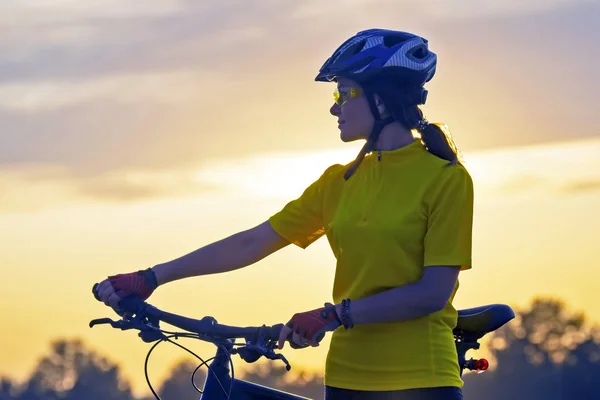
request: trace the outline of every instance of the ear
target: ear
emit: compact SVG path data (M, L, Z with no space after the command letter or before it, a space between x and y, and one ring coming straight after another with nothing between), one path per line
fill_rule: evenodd
M374 97L375 103L378 109L380 116L384 117L388 115L387 114L386 108L383 102L379 96L380 95L375 94Z

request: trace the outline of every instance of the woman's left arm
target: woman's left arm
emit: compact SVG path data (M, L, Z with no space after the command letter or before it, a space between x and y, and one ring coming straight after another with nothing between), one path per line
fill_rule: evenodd
M350 313L354 324L359 324L407 320L421 317L442 310L450 299L455 288L460 270L471 269L471 255L473 212L473 182L469 174L462 165L454 165L445 169L425 200L429 207L427 231L424 240L424 273L419 281L388 290L365 298L352 300L350 309ZM335 311L341 311L339 304Z
M441 310L445 307L454 290L461 266L431 266L425 268L422 278L418 281L363 298L351 301L351 316L353 324L364 324L407 320L419 318ZM341 316L341 304L337 304L336 309L337 313Z

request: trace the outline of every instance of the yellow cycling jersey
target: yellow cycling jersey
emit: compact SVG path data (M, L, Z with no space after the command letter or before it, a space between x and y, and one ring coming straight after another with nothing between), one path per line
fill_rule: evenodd
M273 230L303 249L325 234L337 260L332 299L338 304L343 298L358 299L417 281L427 266L461 266L462 270L471 268L473 205L473 182L467 170L461 164L453 165L431 154L418 139L409 145L392 151L378 151L367 155L352 177L345 182L343 174L347 166L337 164L330 167L296 199L270 218ZM462 386L452 331L457 321L457 310L451 305L458 283L452 296L442 311L412 320L358 325L348 330L341 328L333 332L325 370L325 385L343 388L372 391L447 386Z

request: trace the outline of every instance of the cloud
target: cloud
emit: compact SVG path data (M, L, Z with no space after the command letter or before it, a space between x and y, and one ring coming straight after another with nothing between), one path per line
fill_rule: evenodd
M466 166L473 178L478 198L483 200L531 195L545 197L555 195L557 191L564 194L600 189L600 161L596 158L600 151L600 139L569 142L558 142L541 145L514 147L470 153L467 157ZM353 160L360 146L350 146L344 149L308 152L284 153L268 153L220 162L200 171L197 176L200 182L233 191L243 191L253 196L287 199L291 199L299 195L311 183L318 178L327 167L336 163L345 164Z
M195 70L178 70L167 72L150 72L135 74L111 75L81 82L55 81L51 80L0 85L0 107L12 112L25 113L34 113L63 108L89 102L93 100L101 100L115 102L125 106L129 106L146 102L153 103L179 103L197 96L197 90L189 83L195 81L199 82L222 78L199 68Z
M594 3L596 0L532 0L525 2L517 0L509 0L503 1L499 0L482 2L477 0L462 0L449 2L442 0L424 0L419 3L424 11L429 15L437 18L453 20L458 19L469 19L483 17L516 16L526 15L554 10L570 6L581 5L587 3Z
M69 0L5 0L0 7L3 14L8 13L17 21L54 22L66 22L75 21L87 18L125 18L155 16L162 16L180 13L186 9L184 1L174 0L158 0L130 1L125 2L117 0L88 0L82 3Z
M593 180L588 180L574 181L562 187L562 191L568 193L582 193L587 192L600 191L600 179Z
M559 194L566 195L600 189L600 162L597 157L600 152L600 139L589 139L569 142L558 142L532 146L524 146L477 152L467 157L467 167L470 171L479 192L485 196L500 197L528 195L536 195L546 198Z
M439 80L431 83L427 112L429 119L447 121L464 150L569 139L598 134L587 122L595 103L600 81L587 79L600 69L600 55L595 54L593 4L558 1L528 3L528 8L514 8L515 1L493 3L497 8L533 13L536 6L547 10L533 18L529 15L506 16L488 5L466 7L474 2L467 1L453 14L445 11L447 4L389 1L335 3L263 1L243 9L241 0L206 2L155 0L145 3L111 1L107 2L35 1L2 1L0 20L0 165L15 169L38 163L64 168L77 177L134 169L193 168L221 160L290 148L304 150L334 146L338 135L329 112L331 87L311 82L319 66L344 37L368 26L396 26L425 33L440 56ZM456 21L455 14L468 18L472 10L492 10L485 18ZM359 10L365 17L357 21L353 16ZM585 54L586 62L571 62ZM441 12L439 19L426 13Z
M318 151L264 152L234 159L226 158L193 168L146 169L139 167L104 172L100 171L80 173L52 164L29 165L18 170L0 170L0 212L23 212L84 202L103 203L133 203L156 199L205 195L230 196L281 201L290 200L298 196L332 164L345 164L353 160L361 144L351 144L344 148ZM545 199L558 194L567 195L600 191L600 165L596 155L600 152L600 139L476 152L468 155L466 165L474 180L478 202L501 201L516 197Z
M396 1L382 0L376 3L361 1L322 2L313 0L302 2L285 2L272 0L256 1L250 9L240 0L228 0L205 2L154 0L145 3L94 0L89 2L53 1L30 1L8 0L3 3L4 12L0 12L0 24L7 34L0 36L0 47L3 65L0 80L39 80L45 78L68 80L99 75L145 70L167 69L195 65L212 66L219 70L231 64L223 60L237 59L241 65L267 59L274 61L280 56L300 58L315 57L304 50L300 56L298 49L322 49L321 59L344 37L368 26L396 26L434 36L441 21L451 25L447 28L451 33L462 22L455 19L471 19L482 25L506 15L525 15L535 12L547 12L566 7L583 7L593 1L533 0L526 4L513 0L482 3L474 0L466 0L450 3L438 0L415 1L409 0ZM354 16L361 13L370 17L357 20ZM540 25L529 19L529 25ZM440 37L448 36L446 32L440 32Z
M226 191L232 192L241 191L260 198L292 199L300 195L304 189L319 177L327 167L337 163L345 165L354 159L361 146L351 145L346 148L336 150L265 153L245 157L234 160L226 160L214 164L209 168L202 168L196 176L199 182L209 185L214 185Z
M118 74L161 71L204 64L218 70L218 62L228 55L228 50L260 38L264 33L260 15L251 9L245 13L235 10L241 3L234 1L223 1L219 3L193 2L176 2L164 0L165 8L159 0L132 7L135 2L120 2L114 7L97 2L92 5L69 2L64 4L64 9L58 8L48 13L38 10L30 15L27 10L22 12L22 18L8 18L2 16L14 13L0 14L0 25L9 33L0 37L0 47L3 67L0 73L0 81L55 80L77 81ZM74 7L70 12L66 5L70 4Z
M76 189L78 193L89 199L97 201L107 201L124 202L139 201L159 197L164 198L171 197L188 196L215 190L217 186L197 183L195 177L187 172L172 171L160 173L154 172L132 171L116 175L100 176L90 179L81 179L76 182Z
M368 0L341 0L334 2L323 2L319 0L306 0L302 2L289 3L288 12L292 19L305 20L326 19L331 21L331 15L344 16L358 15L360 13L368 13L373 16L381 17L385 15L396 18L400 14L423 19L450 20L461 20L485 17L490 17L528 15L587 3L594 3L595 0L532 0L525 3L518 0L497 0L482 2L478 0L458 0L450 2L442 0L422 0L417 2L410 0L379 0L375 2ZM337 19L342 25L346 21L343 17Z
M210 193L216 190L218 186L198 182L195 176L186 171L173 170L160 172L154 171L131 170L92 176L74 176L67 171L59 167L48 165L31 165L18 171L0 171L0 192L4 193L0 201L0 212L29 212L72 204L89 203L123 203L144 201L157 198L171 198Z
M541 187L548 182L538 176L530 175L526 175L524 176L520 176L510 177L506 179L506 181L498 185L497 190L502 193L507 194L515 194L521 192L530 191Z
M541 176L544 174L536 175L508 176L492 188L486 185L485 190L490 193L503 196L509 196L525 194L540 194L546 196L557 195L567 195L591 193L600 191L600 177L596 178L585 178L585 172L579 170L575 168L568 171L570 176L574 170L579 172L579 176L572 176L566 177L562 176Z

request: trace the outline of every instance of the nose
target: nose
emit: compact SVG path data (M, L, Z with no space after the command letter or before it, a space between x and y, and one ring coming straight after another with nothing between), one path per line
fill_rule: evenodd
M341 112L341 107L336 103L334 103L330 109L330 113L334 116L339 116Z

